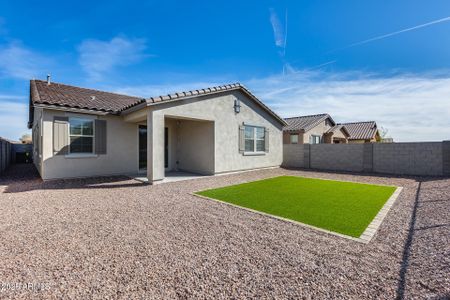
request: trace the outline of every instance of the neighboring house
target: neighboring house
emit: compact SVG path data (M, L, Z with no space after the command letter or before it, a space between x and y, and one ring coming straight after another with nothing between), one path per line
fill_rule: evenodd
M331 143L347 143L347 140L350 135L345 126L336 124L329 114L317 114L319 115L299 116L300 117L286 118L285 120L288 125L283 130L283 144L308 144Z
M377 125L375 121L368 121L364 122L360 122L346 123L338 124L343 126L347 129L350 134L348 141L350 143L365 143L380 142L381 139Z
M238 83L144 99L61 84L38 80L30 80L30 114L28 127L32 129L34 145L34 161L43 179L67 178L104 175L145 173L150 183L162 180L165 176L165 171L180 170L204 174L212 174L276 166L282 164L282 128L287 124L243 86Z

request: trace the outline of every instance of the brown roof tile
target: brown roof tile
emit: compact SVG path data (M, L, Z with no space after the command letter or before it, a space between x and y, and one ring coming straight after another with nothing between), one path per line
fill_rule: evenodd
M59 83L52 83L48 85L46 81L38 80L30 80L31 98L32 104L43 104L60 106L74 108L94 110L114 113L118 113L123 107L140 103L146 101L142 98L89 89L72 86Z
M322 114L303 116L288 118L285 119L288 125L282 130L287 131L291 131L304 130L305 132L312 129L320 123L328 118L331 120L333 125L335 124L334 120L332 119L330 115L325 113L326 114Z
M367 122L363 122L343 123L338 125L344 125L350 135L349 140L360 140L373 139L375 136L377 132L377 125L375 121L365 121Z

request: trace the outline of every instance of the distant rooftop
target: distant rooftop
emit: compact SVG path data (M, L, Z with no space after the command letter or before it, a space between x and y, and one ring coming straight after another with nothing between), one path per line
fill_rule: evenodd
M362 122L342 123L341 123L337 125L342 125L346 128L350 135L349 140L353 140L372 139L375 137L377 130L377 125L375 121L366 121Z
M330 119L333 125L335 125L334 121L329 114L325 113L321 114L302 116L287 118L285 118L285 120L288 124L284 129L284 130L291 131L302 130L307 131L313 128L319 124L321 122L327 119L328 118Z

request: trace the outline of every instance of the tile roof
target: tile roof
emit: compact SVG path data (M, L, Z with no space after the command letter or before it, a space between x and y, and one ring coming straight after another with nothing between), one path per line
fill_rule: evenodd
M339 125L336 125L330 128L326 133L330 133L342 130L343 131L348 135L346 136L350 136L350 133L349 132L345 126L341 124L337 124Z
M47 84L47 81L37 80L30 80L30 118L29 127L32 120L31 106L37 104L53 105L71 108L86 109L118 114L141 103L146 103L146 105L153 105L170 102L183 99L208 95L228 91L237 90L241 91L253 100L283 125L287 123L262 102L245 87L239 83L230 84L195 90L180 92L146 99L142 98L77 87L58 83Z
M377 125L375 121L366 121L364 122L342 123L337 125L343 125L347 129L350 134L349 140L353 140L372 139L375 137L377 130Z
M143 102L146 101L142 98L107 92L84 88L77 87L53 82L48 85L46 81L38 80L30 80L30 86L31 100L32 104L42 104L53 105L72 108L93 110L114 113L119 113L123 107Z
M285 118L285 122L286 121L288 125L284 128L285 131L304 130L305 132L312 129L320 123L328 118L330 119L333 125L335 125L335 123L333 119L332 119L330 115L325 113L326 114L322 114L303 116L289 118Z
M286 126L286 122L268 107L245 87L245 86L239 83L230 84L217 86L201 89L180 92L164 95L153 97L146 99L147 105L151 106L174 101L178 101L190 98L204 96L228 91L239 90L241 91L253 100L282 124ZM131 108L135 106L140 103L136 103L123 107L121 111L124 111Z

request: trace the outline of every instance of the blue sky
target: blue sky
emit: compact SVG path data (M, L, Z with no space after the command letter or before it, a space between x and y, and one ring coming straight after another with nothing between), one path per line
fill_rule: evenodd
M186 1L128 1L37 1L0 1L0 136L16 139L26 131L28 92L28 80L32 78L44 79L50 72L54 81L70 84L148 97L170 92L238 81L245 85L283 117L328 112L339 122L366 120L377 120L396 141L450 140L450 1Z

